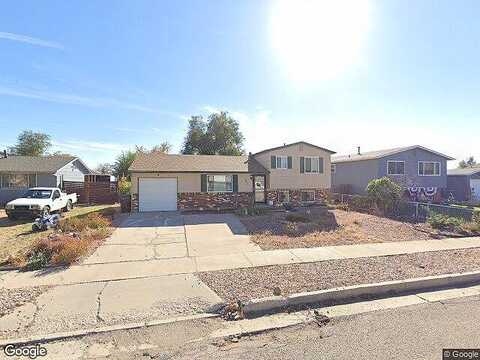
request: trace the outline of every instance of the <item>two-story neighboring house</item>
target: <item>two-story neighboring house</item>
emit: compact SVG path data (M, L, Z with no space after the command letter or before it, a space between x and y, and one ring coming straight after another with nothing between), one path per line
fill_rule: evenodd
M132 211L194 210L211 209L229 209L249 206L252 202L273 204L286 203L316 202L324 198L326 190L331 188L330 159L333 151L304 142L299 142L264 150L247 156L197 155L173 155L160 153L138 154L130 169L132 181Z
M432 197L442 193L447 189L447 161L455 159L451 157L418 145L413 146L367 152L361 152L359 147L357 154L332 156L332 180L334 191L341 191L346 189L355 194L365 194L367 185L371 180L387 176L407 189L413 196L421 194Z

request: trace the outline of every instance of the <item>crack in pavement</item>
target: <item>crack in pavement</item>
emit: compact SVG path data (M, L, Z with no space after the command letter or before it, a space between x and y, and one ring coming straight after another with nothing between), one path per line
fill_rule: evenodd
M105 320L100 316L101 306L101 297L104 291L108 284L108 282L105 282L105 284L98 294L97 297L97 306L96 319L97 323L100 322L105 322Z

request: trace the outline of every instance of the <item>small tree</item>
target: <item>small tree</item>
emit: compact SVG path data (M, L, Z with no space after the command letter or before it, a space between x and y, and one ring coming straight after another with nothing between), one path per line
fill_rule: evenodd
M459 167L462 168L473 167L478 164L477 163L473 156L470 156L467 160L463 160L459 162Z
M135 152L128 150L130 151L124 151L117 157L115 162L113 166L114 168L114 175L118 178L116 179L125 178L130 179L130 175L128 171L129 168L133 162L135 158L136 154Z
M17 143L13 146L9 148L9 152L13 155L32 156L41 156L46 154L48 149L51 147L51 139L49 135L42 133L36 133L32 131L28 130L20 133L17 139Z
M386 214L394 209L395 204L401 199L402 190L401 186L394 182L388 177L383 177L383 178L371 180L368 184L366 188L368 195L380 211L384 214Z
M119 179L118 184L118 189L119 193L124 194L130 194L131 186L131 181L124 177L123 177Z
M112 175L114 172L114 167L112 164L108 163L100 163L96 168L95 170L99 173L105 175Z

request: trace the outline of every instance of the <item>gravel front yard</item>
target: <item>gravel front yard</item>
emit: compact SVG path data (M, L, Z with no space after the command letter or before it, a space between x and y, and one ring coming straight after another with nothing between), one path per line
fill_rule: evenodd
M244 300L272 296L274 287L279 287L284 295L308 291L313 291L338 287L387 281L443 274L480 270L480 248L475 249L442 251L392 256L338 260L334 260L314 263L282 265L245 269L229 270L199 273L199 277L221 297L225 300Z
M433 229L427 224L414 224L352 211L334 210L318 207L302 209L289 214L304 217L309 222L289 222L286 218L289 213L283 212L275 212L260 216L242 217L241 220L251 235L252 241L256 243L264 250L268 250L292 248L302 248L337 245L400 241L423 240L455 236L455 234L439 232Z
M46 291L50 287L42 286L40 287L32 287L20 288L12 289L0 288L0 317L4 316L13 311L15 308L28 303L34 302L36 298Z

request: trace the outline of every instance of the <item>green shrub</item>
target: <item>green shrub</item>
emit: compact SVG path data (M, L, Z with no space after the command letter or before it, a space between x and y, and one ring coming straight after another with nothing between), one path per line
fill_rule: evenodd
M436 213L432 213L427 217L427 222L431 227L435 229L455 231L461 229L462 225L466 222L462 219L441 214Z
M48 265L51 259L47 253L43 252L37 252L39 253L34 253L28 258L27 263L25 266L25 270L32 271L42 269Z
M384 177L379 179L375 179L369 182L366 189L370 199L378 208L383 214L386 214L393 211L397 202L401 199L402 190L401 186L394 182L388 177Z
M119 179L118 184L118 192L121 194L130 194L131 188L131 181L124 177L123 177Z
M298 214L287 214L285 218L288 221L294 223L307 223L311 221L306 217L302 215Z
M372 199L368 197L359 195L353 195L349 203L350 209L357 211L368 210L372 209L373 203Z
M474 210L473 215L472 221L478 224L480 224L480 210Z

